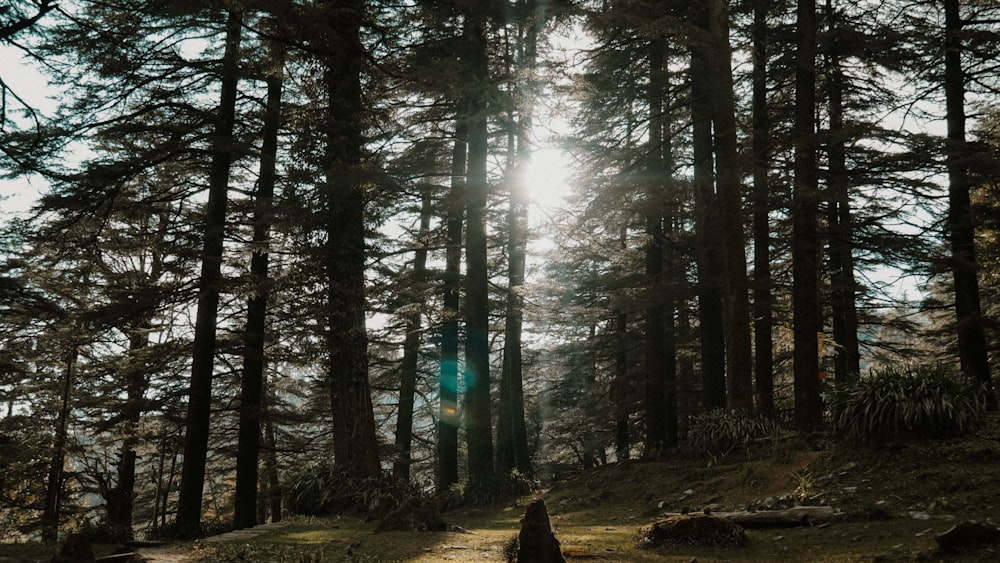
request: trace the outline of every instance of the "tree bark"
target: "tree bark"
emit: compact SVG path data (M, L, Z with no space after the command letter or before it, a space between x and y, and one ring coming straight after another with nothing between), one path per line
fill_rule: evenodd
M222 282L221 271L225 233L229 177L234 148L233 134L239 73L239 56L242 26L241 14L234 10L229 10L226 28L226 44L222 62L220 101L213 142L213 150L209 183L209 197L205 213L204 243L193 349L192 371L190 380L182 472L176 522L178 534L185 537L195 534L199 530L210 426L212 378L214 366L218 307Z
M135 322L130 331L129 355L137 362L126 372L126 398L123 434L124 438L117 470L117 478L115 486L107 491L105 498L107 505L108 525L128 539L132 538L135 479L137 455L135 449L139 442L137 432L144 411L141 405L149 385L149 381L145 363L142 359L143 350L147 348L149 341L150 322L147 317ZM154 264L150 278L155 279L159 277L159 267Z
M827 148L829 172L828 189L830 196L828 202L829 255L831 275L831 306L834 340L838 346L838 352L834 359L836 381L850 381L858 377L860 370L857 311L855 301L855 288L853 246L853 225L850 201L850 181L846 161L846 143L843 119L843 75L837 38L836 17L831 0L827 0L826 7L831 41L828 46L827 85L829 100L830 140Z
M796 426L803 431L816 428L822 420L822 406L819 383L817 334L821 329L818 304L817 211L818 196L815 139L815 94L816 72L815 66L816 42L815 0L798 0L797 10L796 89L794 132L794 185L792 207L793 338L794 406Z
M440 492L446 490L453 484L458 483L458 428L460 419L458 412L458 362L462 243L465 195L464 190L467 165L467 129L466 119L467 107L460 103L459 115L456 119L455 139L452 155L451 190L446 203L446 259L443 283L443 298L444 320L441 332L441 358L439 382L440 390L440 409L438 427L438 464L437 487Z
M710 61L713 76L711 89L713 104L714 147L716 152L717 190L722 212L725 288L725 313L727 393L727 407L734 409L753 410L753 360L750 330L751 326L742 191L737 140L737 131L729 33L729 15L725 0L711 0L708 4L707 28L713 45Z
M267 97L264 120L259 179L254 210L250 279L252 286L252 294L248 301L247 322L244 337L244 351L240 401L238 445L234 502L234 529L253 527L257 522L258 470L260 451L263 392L265 379L265 333L270 281L269 270L269 250L276 171L278 136L281 123L282 70L284 63L283 47L275 45L272 49L272 72L266 77Z
M63 488L63 467L65 463L66 449L69 420L72 404L72 397L78 353L75 347L67 354L65 370L60 391L60 409L57 416L53 449L53 455L49 465L49 470L46 482L46 492L41 519L42 529L42 539L46 541L55 541L58 537L59 522L61 517L61 507Z
M966 141L965 74L962 64L962 36L963 26L959 0L945 0L945 68L944 87L946 99L948 149L946 159L949 182L949 200L948 223L952 258L951 265L953 275L960 365L963 373L983 386L988 408L992 411L997 410L997 401L990 371L984 333L978 281L978 265L975 250L975 228L971 209L970 194L971 183L968 169L969 149Z
M712 55L705 41L696 40L693 46L690 73L692 96L693 160L693 180L695 196L695 225L697 255L698 301L701 343L702 385L702 406L706 409L726 407L726 339L723 315L724 255L722 235L718 226L721 220L719 197L715 190L715 165L712 134L712 108L709 60ZM695 24L704 27L705 8L700 4L693 7Z
M768 27L767 20L768 0L755 0L752 32L753 48L752 92L753 198L754 276L753 282L754 348L754 368L756 387L756 405L759 413L769 418L775 418L773 367L773 316L772 279L770 259L770 189L768 176L770 165L770 123L767 101Z
M508 284L503 358L498 409L496 463L497 474L507 474L514 469L529 477L533 472L528 445L523 386L522 337L524 317L524 292L528 235L528 189L525 171L532 157L529 140L533 124L533 108L537 95L534 83L537 63L537 45L538 33L545 20L545 5L535 0L525 0L522 5L524 20L520 21L517 48L517 72L510 75L524 78L513 83L515 105L511 112L511 149L514 155L507 177L510 188L508 218Z
M326 127L326 241L324 256L327 284L327 346L335 462L358 478L366 478L380 473L377 442L368 373L365 282L365 183L360 176L362 158L364 105L361 82L366 54L360 38L365 0L323 2L325 25L330 34L329 52L324 55L327 102Z
M647 177L644 182L646 235L645 253L646 292L645 319L645 360L644 395L645 443L644 458L655 459L660 457L667 446L666 364L665 337L666 308L664 301L664 232L663 228L665 175L663 154L665 120L664 115L664 40L654 39L648 47L649 79L649 89L647 93L650 115L649 136L647 140L645 169Z
M489 189L487 173L488 142L487 135L488 94L486 85L489 78L485 23L479 8L472 8L465 26L466 54L468 62L469 82L475 89L470 98L468 157L466 192L467 201L466 254L466 367L465 378L466 432L468 455L469 482L472 487L491 487L494 475L494 469L490 391L489 340L489 294L488 251L486 228L486 209Z
M401 482L408 482L410 478L412 435L414 410L414 397L416 390L422 329L422 312L418 310L409 314L403 346L403 356L400 367L400 390L395 439L396 455L393 465L393 478ZM428 250L426 245L429 232L432 210L432 201L429 193L425 193L421 200L420 225L417 237L417 247L414 253L413 270L413 280L418 294L414 302L422 309L425 302L423 282L426 275L426 266Z

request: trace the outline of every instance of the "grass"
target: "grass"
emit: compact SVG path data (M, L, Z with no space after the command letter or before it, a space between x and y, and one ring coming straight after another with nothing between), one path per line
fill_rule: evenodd
M770 561L857 562L918 560L933 555L936 546L932 536L952 526L947 520L925 521L903 518L882 522L846 522L827 526L747 531L751 542L747 548L715 548L684 546L643 549L636 547L636 532L641 523L638 519L619 524L594 525L588 516L570 513L552 520L568 561L623 562L654 562L724 561L739 562ZM245 544L222 544L203 547L201 553L204 561L255 561L308 563L352 561L432 563L442 561L469 562L504 561L503 546L519 530L511 508L484 512L475 515L456 513L450 518L471 532L412 533L400 532L373 534L373 526L356 520L316 520L298 523L258 537Z

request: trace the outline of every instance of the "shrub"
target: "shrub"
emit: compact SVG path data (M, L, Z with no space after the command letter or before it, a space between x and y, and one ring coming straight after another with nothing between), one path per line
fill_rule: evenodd
M359 480L344 469L329 463L322 463L311 466L292 477L288 491L288 508L292 513L304 515L327 515L343 512L357 511L370 512L386 512L401 504L406 499L420 496L419 492L412 484L399 482L386 475L380 475Z
M714 459L723 458L735 450L739 449L749 455L753 442L758 439L775 437L780 431L780 427L774 421L743 410L714 409L693 417L688 433L689 445L697 451L706 453Z
M950 437L962 434L972 429L985 413L985 396L980 387L962 376L942 367L920 367L908 368L891 367L880 370L872 370L869 375L852 382L835 385L828 397L834 428L850 437L880 443L889 440Z

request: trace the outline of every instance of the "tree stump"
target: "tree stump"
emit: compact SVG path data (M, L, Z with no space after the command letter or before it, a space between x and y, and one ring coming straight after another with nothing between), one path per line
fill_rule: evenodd
M517 563L565 563L565 559L562 554L559 542L553 533L545 504L541 498L528 505L525 515L521 520L521 527L518 537L518 543L516 559Z
M726 518L704 514L689 514L672 516L639 528L639 546L644 547L656 547L665 544L709 546L723 547L728 546L742 546L747 544L748 539L743 528Z

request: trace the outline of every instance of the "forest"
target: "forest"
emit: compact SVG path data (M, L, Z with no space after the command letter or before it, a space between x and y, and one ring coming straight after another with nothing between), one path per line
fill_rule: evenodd
M0 536L5 542L95 528L124 539L153 531L179 538L377 502L387 490L427 496L446 506L486 504L585 468L671 458L685 451L724 453L778 431L879 439L905 434L953 436L998 408L991 374L1000 356L1000 5L991 0L271 0L10 0L0 12L0 188L6 201L30 196L30 209L0 214ZM545 169L564 168L567 192L556 196ZM19 80L22 65L40 73L48 85Z

